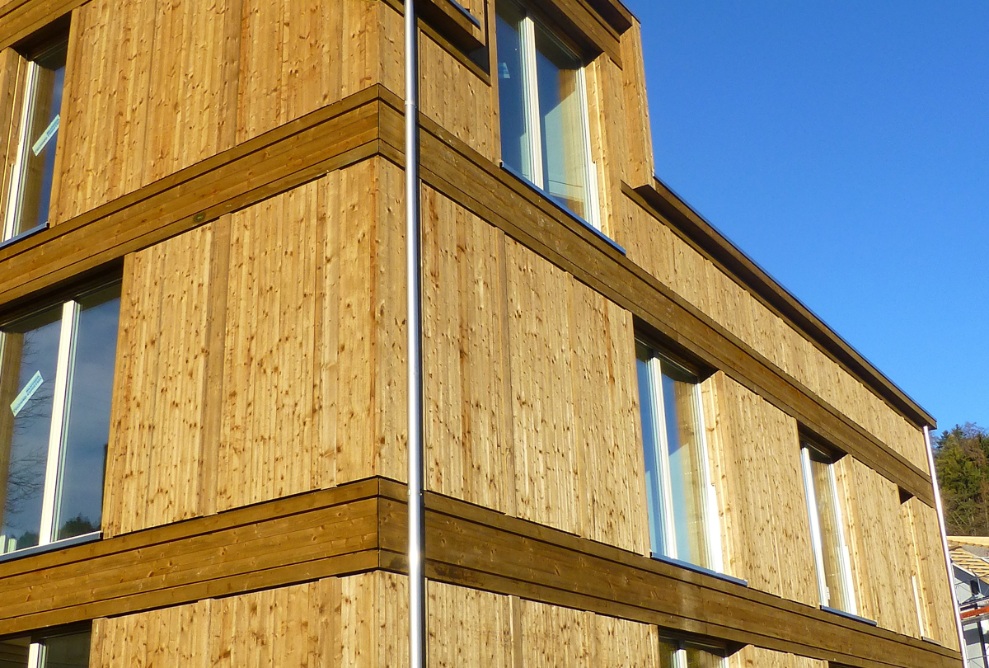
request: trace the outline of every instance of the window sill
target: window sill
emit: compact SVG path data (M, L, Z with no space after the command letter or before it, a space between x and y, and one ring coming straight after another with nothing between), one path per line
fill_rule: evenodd
M857 615L849 612L823 605L819 606L821 610L844 618L862 623L874 627L878 626L877 622Z
M714 577L721 580L745 587L748 587L748 581L711 570L695 564L655 553L651 553L651 558L658 561L698 573Z
M47 223L46 223L24 231L7 239L0 242L0 249L16 243L47 229L48 229Z
M102 531L97 531L41 545L33 546L0 555L0 563L14 560L38 554L59 550L73 546L97 541L102 538Z
M598 237L623 255L627 255L626 250L596 227L586 220L568 209L555 200L552 195L512 168L503 162L499 162L500 167L507 173L511 175L532 190L543 197L543 198L569 217L592 232Z

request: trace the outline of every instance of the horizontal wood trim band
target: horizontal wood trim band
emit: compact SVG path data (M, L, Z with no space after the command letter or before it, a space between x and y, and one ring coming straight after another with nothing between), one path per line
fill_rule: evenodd
M376 85L137 190L0 250L0 300L5 307L94 269L219 217L338 169L379 153L379 133L386 132L393 141L396 130L393 117L382 122Z
M371 570L378 567L378 480L372 479L138 532L0 564L0 636L80 621L289 584L331 576Z
M0 10L0 49L12 46L48 25L67 15L73 10L89 2L89 0L19 0L11 3Z
M425 182L545 258L625 308L661 334L712 367L720 369L795 418L812 431L836 445L933 507L933 483L928 475L842 413L808 391L805 387L633 262L587 228L427 118L422 117L422 175ZM386 113L398 113L399 100L385 91ZM402 155L402 146L391 144L388 156Z
M807 338L854 376L870 387L893 408L919 426L936 426L934 418L909 397L798 300L698 214L663 183L655 179L653 184L636 188L623 184L625 194L658 217L667 221L672 229L707 257L715 262L774 311L805 334Z
M406 574L407 487L391 480L375 478L347 484L0 564L0 637L71 623L377 569ZM935 667L956 665L957 653L758 591L451 498L427 492L427 575L435 580L613 616L854 666L922 665Z
M427 493L426 575L436 580L655 624L674 629L855 666L955 666L961 656L945 648L863 624L818 609L705 575L450 498ZM387 485L383 485L382 516L404 524L404 495L391 493Z

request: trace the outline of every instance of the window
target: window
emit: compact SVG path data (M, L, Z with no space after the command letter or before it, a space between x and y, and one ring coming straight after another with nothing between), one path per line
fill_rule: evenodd
M590 152L584 72L580 60L544 27L532 19L527 11L510 0L499 0L497 11L497 37L501 142L503 163L546 193L553 200L579 217L597 227L596 181Z
M844 523L834 469L834 460L809 443L804 443L801 448L802 466L813 548L818 579L821 605L854 614L857 608L851 576L849 552L845 538Z
M715 646L690 642L678 639L662 638L660 642L660 668L721 668L725 665L723 649Z
M651 544L652 554L682 561L715 571L721 571L721 549L716 496L709 474L707 452L697 377L643 343L637 343L637 368Z
M0 507L3 513L0 528L0 555L100 531L103 479L106 457L119 306L119 284L95 290L0 327Z
M19 104L12 115L12 122L16 124L14 136L19 137L13 159L5 217L3 239L6 240L47 225L54 170L67 51L67 33L62 34L23 54L18 70L19 87L22 91Z
M0 668L85 668L89 665L90 631L85 631L33 639L29 637L22 637L0 640Z

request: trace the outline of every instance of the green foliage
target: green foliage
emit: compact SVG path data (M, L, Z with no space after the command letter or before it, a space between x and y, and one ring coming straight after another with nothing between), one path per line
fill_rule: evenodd
M989 535L989 432L971 422L962 426L958 425L934 438L934 453L935 465L943 503L948 535Z

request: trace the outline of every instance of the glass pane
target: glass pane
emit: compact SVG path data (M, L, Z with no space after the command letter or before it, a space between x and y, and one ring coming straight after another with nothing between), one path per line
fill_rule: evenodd
M722 658L714 653L701 648L687 645L684 649L686 668L719 668L722 664Z
M640 416L644 449L647 504L650 527L650 545L652 553L665 555L669 552L665 544L665 520L667 512L663 487L661 463L659 456L661 448L659 427L656 413L657 399L656 388L652 378L651 367L652 354L650 350L638 343L637 348L637 369L640 404Z
M668 640L660 639L660 668L679 668L677 661L678 644Z
M110 411L118 322L120 289L118 285L81 299L72 380L68 409L67 429L64 438L62 463L55 523L57 540L100 530L104 472L109 431Z
M0 466L0 495L3 511L0 533L0 554L38 544L51 418L60 329L61 308L57 307L3 329L3 358L0 370Z
M673 520L676 531L676 558L695 564L708 566L704 513L705 488L702 477L704 463L699 431L700 421L699 408L696 392L696 378L664 360L662 366L663 398L666 428L666 444L670 470L671 494L673 501Z
M528 117L526 113L527 79L523 49L523 33L522 24L524 16L521 10L512 3L500 2L498 8L496 33L497 37L499 90L499 101L502 159L504 163L538 185L537 178L533 171L530 150L530 137Z
M33 60L29 70L32 81L30 98L24 102L28 105L22 142L20 179L15 218L10 236L47 224L50 200L65 70L67 42L63 40Z
M842 541L840 533L842 530L838 520L837 498L831 462L826 458L810 449L811 470L816 498L816 505L820 528L825 581L829 595L825 605L852 612L845 587L845 581L840 553Z
M45 650L43 668L87 668L89 662L90 636L89 632L52 637L44 641Z
M584 111L579 88L581 62L568 52L541 26L535 25L540 128L542 136L542 152L543 172L541 185L558 203L585 219L589 217L588 206L586 135Z
M28 665L30 640L28 638L14 638L0 641L0 668L24 668Z

